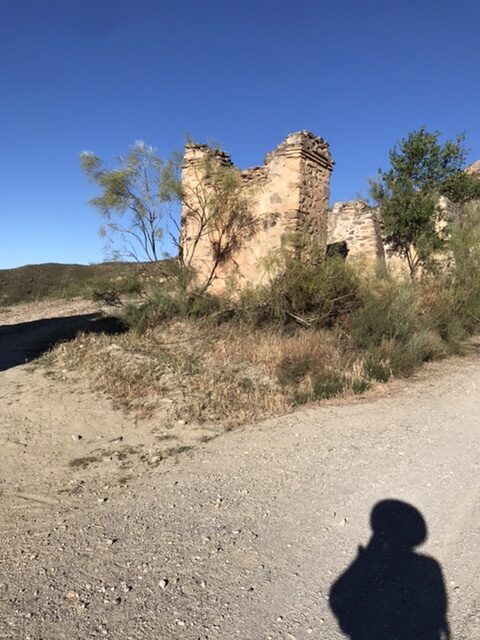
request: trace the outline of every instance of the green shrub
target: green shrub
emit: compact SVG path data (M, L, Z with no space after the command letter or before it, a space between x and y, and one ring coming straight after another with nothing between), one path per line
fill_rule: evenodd
M366 376L371 380L384 383L390 379L391 375L391 370L389 366L384 362L376 355L373 354L369 356L364 365L364 371Z
M309 387L301 386L293 389L291 400L294 405L301 405L313 401L327 399L339 396L349 386L345 378L342 374L333 371L320 374L312 377ZM366 388L362 388L359 392L363 392Z
M312 369L314 365L311 355L305 354L301 354L296 357L285 357L280 360L277 370L277 377L279 382L283 386L298 384Z
M352 266L337 258L324 261L320 263L304 263L291 258L286 261L284 267L268 286L247 289L241 292L237 307L239 315L254 325L273 322L285 325L296 324L309 327L324 328L332 327L338 319L351 313L359 304L358 296L360 281L356 271Z
M361 394L371 388L371 384L368 380L362 379L354 379L351 385L352 392L356 394Z
M129 327L140 333L163 322L176 318L191 318L195 319L204 318L217 314L221 314L228 308L228 303L222 297L192 292L188 292L180 288L176 288L169 283L164 283L160 285L152 286L148 294L148 299L140 303L131 303L126 306L123 318Z
M140 295L144 287L142 280L138 274L131 272L124 275L115 277L99 276L95 276L91 278L83 290L83 296L94 301L110 303L118 302L121 295Z
M423 329L411 335L406 344L406 349L411 351L416 354L420 362L425 362L446 357L446 345L439 335L434 331L427 329Z
M446 349L445 344L436 333L427 329L423 329L414 333L407 339L403 341L392 339L383 342L378 351L380 357L383 362L387 362L392 374L402 376L409 376L425 362L431 360L441 358L446 355Z
M363 349L367 349L380 346L385 340L394 340L400 343L405 342L418 328L420 324L420 312L418 294L414 285L408 281L389 278L372 278L363 285L359 295L361 303L348 320L349 325L355 345Z
M327 372L322 375L316 376L312 379L312 398L316 400L331 398L339 395L344 391L347 386L344 376L336 372Z

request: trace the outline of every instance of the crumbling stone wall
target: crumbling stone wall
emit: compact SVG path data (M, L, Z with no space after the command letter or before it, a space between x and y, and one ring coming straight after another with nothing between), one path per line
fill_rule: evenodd
M472 164L468 167L467 166L466 172L469 174L479 178L480 180L480 159Z
M232 276L237 286L254 285L267 281L269 274L266 265L269 257L298 231L307 241L307 245L315 245L319 252L329 254L329 246L341 245L348 260L359 258L376 260L387 258L390 265L403 264L400 259L389 256L383 241L379 211L361 200L337 203L329 210L329 185L333 162L327 142L309 132L301 131L290 135L266 157L263 166L242 170L234 166L229 155L221 150L213 151L204 145L190 144L185 147L182 182L191 209L200 201L205 191L205 158L213 153L214 161L236 172L248 199L252 218L257 221L255 232L218 268L212 288L218 292L224 289ZM198 239L194 222L188 213L184 198L181 232L181 247L186 259L196 271L200 282L204 282L210 273L214 262L213 246L215 239L211 234ZM446 220L459 214L451 203L440 201ZM480 160L466 170L480 177Z
M367 202L361 200L353 201L335 203L328 216L328 230L327 241L328 245L345 242L347 251L347 259L362 257L369 259L385 258L385 253L378 216L378 210L370 207Z
M284 142L266 156L263 166L240 171L234 167L229 155L222 151L215 152L217 161L238 171L250 200L253 215L258 221L258 229L254 236L246 241L231 259L219 267L213 288L218 291L226 287L226 278L234 276L238 285L259 284L268 277L264 264L273 251L277 251L291 234L298 231L306 232L311 241L317 242L321 250L325 250L327 241L329 189L330 175L333 165L328 145L324 140L308 132L303 131L289 135ZM196 230L184 205L182 220L182 250L187 259L192 258L191 263L201 281L208 277L213 259L211 238L204 237L195 246ZM184 189L190 198L201 197L202 189L202 164L209 149L203 145L186 145L182 177ZM195 206L195 202L189 201L190 207Z

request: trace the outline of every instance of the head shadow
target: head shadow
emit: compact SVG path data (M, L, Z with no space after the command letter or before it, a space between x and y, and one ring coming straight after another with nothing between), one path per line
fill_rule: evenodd
M370 520L372 535L366 547L360 546L356 557L345 571L334 583L330 592L330 606L343 633L352 640L441 640L450 638L447 617L447 597L441 567L435 559L417 552L415 548L427 540L428 532L425 520L420 512L413 506L405 502L389 499L377 503L372 510Z

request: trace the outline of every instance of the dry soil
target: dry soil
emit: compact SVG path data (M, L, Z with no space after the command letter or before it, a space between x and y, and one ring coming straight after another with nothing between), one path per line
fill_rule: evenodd
M332 402L220 435L180 424L174 429L164 429L160 419L138 424L113 409L105 398L92 392L85 381L60 372L52 373L34 363L18 364L20 345L9 332L2 345L3 370L0 374L0 639L71 640L100 637L137 640L184 639L345 639L329 606L330 587L357 555L358 545L366 545L371 534L369 520L371 509L380 499L395 498L412 504L422 513L428 527L428 540L417 552L434 557L442 567L449 603L448 613L453 639L462 640L480 639L479 523L480 519L480 427L479 414L480 360L474 355L429 366L407 383L393 386L380 397L376 393L357 403ZM52 307L17 307L0 317L3 326L36 321L52 312ZM54 316L90 314L95 311L81 303L61 303L68 306L54 308ZM15 367L12 363L12 344L16 345Z

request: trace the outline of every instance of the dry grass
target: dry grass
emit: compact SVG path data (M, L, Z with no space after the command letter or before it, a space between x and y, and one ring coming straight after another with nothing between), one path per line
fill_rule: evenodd
M266 363L256 353L255 344L263 353L268 354L269 334L260 332L255 337L233 331L182 322L178 322L165 327L149 331L141 336L133 332L121 336L85 335L57 347L44 360L56 368L83 372L99 388L110 396L116 405L127 411L143 416L151 414L160 408L172 420L181 419L203 423L220 423L226 428L252 420L288 411L289 404L274 377L274 356L270 355Z
M342 376L355 377L358 363L345 357L339 340L327 331L303 331L289 335L276 328L254 329L240 325L213 326L209 323L181 321L147 331L143 336L132 332L122 335L84 335L69 343L60 344L43 360L58 369L79 371L90 378L95 387L106 393L118 407L142 417L152 415L161 410L166 420L174 421L180 419L192 422L221 425L226 429L252 421L288 412L302 397L304 402L315 398L309 390L322 373L342 370ZM289 362L302 362L308 356L309 365L300 379L282 380L282 366ZM343 392L348 385L343 385L333 395Z

